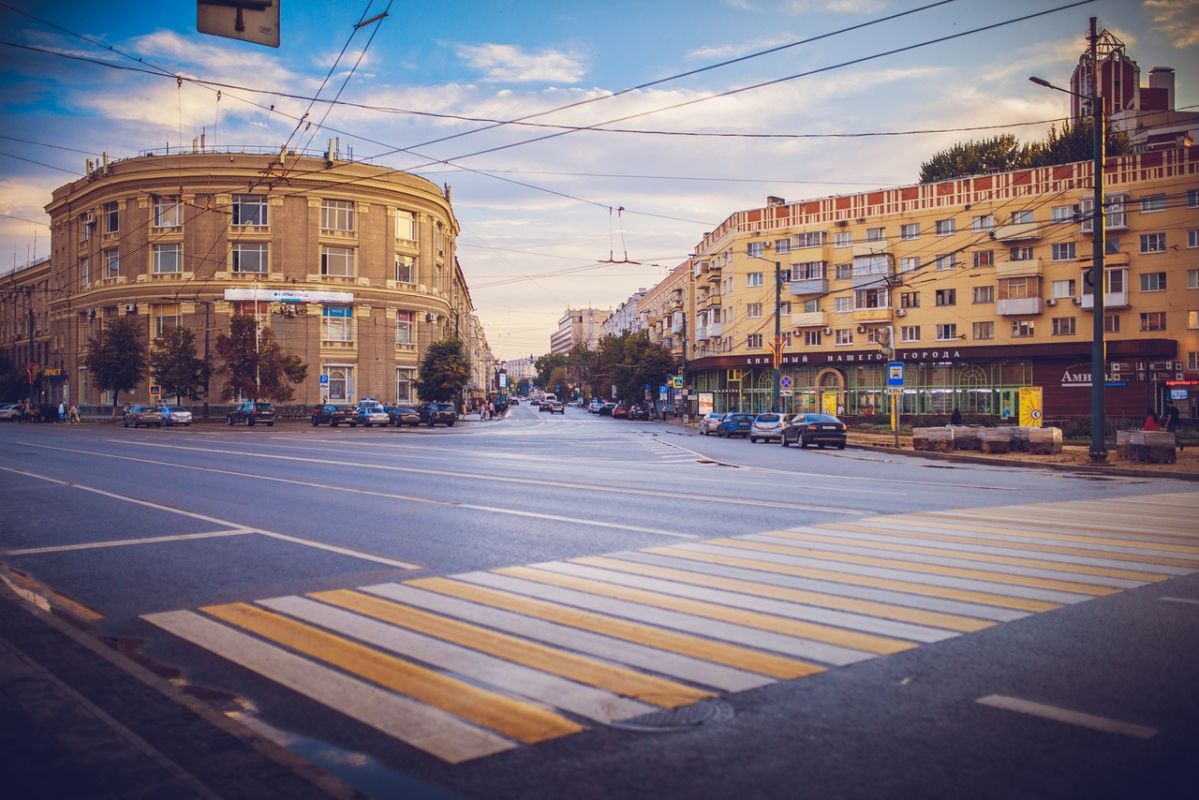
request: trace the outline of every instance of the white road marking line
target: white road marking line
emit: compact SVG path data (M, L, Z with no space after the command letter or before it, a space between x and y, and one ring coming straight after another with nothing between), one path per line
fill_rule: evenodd
M191 612L180 611L143 615L143 619L181 638L308 697L313 700L382 732L451 763L458 763L512 749L515 744L497 735L473 726L444 711L381 689L305 659Z
M1161 601L1183 604L1188 604L1199 605L1199 599L1175 597L1164 597L1157 598Z
M1159 733L1156 729L1064 708L1052 706L1018 698L1000 695L991 695L977 699L977 703L995 708L1012 711L1103 732L1122 735L1144 740L1154 737Z
M402 569L412 570L421 569L420 565L363 552L326 544L307 539L274 532L259 528L245 526L226 520L155 503L149 501L122 495L77 483L68 482L26 471L28 476L108 497L114 499L220 525L233 530L244 531L282 540L311 548L325 550L352 557L384 564ZM45 449L100 455L110 458L137 461L144 461L128 457L93 453L89 451L78 451L40 445L36 445ZM148 462L171 466L178 466L165 462ZM216 471L209 468L195 468L210 471Z
M118 540L111 540L78 544L29 548L0 551L0 555L7 557L97 549L147 544L152 544L245 535L256 532L250 529L238 529L190 534L186 534Z

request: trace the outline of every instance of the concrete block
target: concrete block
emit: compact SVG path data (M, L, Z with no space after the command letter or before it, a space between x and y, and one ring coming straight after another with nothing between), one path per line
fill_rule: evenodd
M982 439L981 434L982 428L971 426L953 426L953 446L955 450L972 450L976 451L981 450Z
M1029 452L1033 454L1051 454L1060 453L1062 448L1062 434L1061 429L1049 427L1045 428L1028 428L1028 442Z
M916 450L942 452L948 452L953 449L954 435L954 429L946 427L933 427L929 428L913 428L913 448Z
M983 453L998 454L1005 454L1011 451L1013 428L1008 427L984 428L981 432L981 448Z
M1143 431L1142 435L1144 439L1144 460L1150 463L1176 463L1176 439L1174 433L1163 431Z

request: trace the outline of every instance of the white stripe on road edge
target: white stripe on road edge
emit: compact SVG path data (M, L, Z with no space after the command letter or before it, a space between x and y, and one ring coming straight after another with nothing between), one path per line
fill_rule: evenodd
M191 612L181 611L144 615L143 619L173 634L384 733L451 763L456 763L512 749L515 744L499 736L468 724L446 712L386 691L310 661Z
M140 538L136 539L114 540L68 545L52 546L1 551L0 554L6 557L107 548L146 544L151 544L244 535L256 532L250 529L239 529L189 534Z
M990 695L979 699L975 702L983 705L1083 727L1102 732L1122 735L1144 740L1157 736L1158 731L1155 729L1054 706L1002 695Z
M1184 598L1176 597L1159 597L1160 601L1184 604L1188 604L1199 605L1199 599Z

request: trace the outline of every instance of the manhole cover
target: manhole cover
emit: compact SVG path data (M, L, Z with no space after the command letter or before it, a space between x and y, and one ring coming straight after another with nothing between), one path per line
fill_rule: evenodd
M612 723L611 727L626 730L653 733L681 731L730 720L734 715L733 706L722 700L706 700L687 706L650 713L634 719Z

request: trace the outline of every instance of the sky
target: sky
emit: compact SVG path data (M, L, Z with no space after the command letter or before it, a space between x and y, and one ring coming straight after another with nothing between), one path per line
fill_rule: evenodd
M703 235L738 210L761 207L769 194L793 201L917 183L921 162L953 143L1009 132L1033 142L1068 113L1068 96L1029 83L1032 74L1064 87L1084 47L1089 17L1122 41L1146 82L1152 66L1176 69L1176 109L1199 107L1199 0L681 0L642 1L492 0L392 3L383 0L285 0L281 5L280 48L198 34L191 0L165 2L0 0L0 273L49 253L48 203L54 188L83 176L86 158L130 158L147 149L187 145L202 132L215 148L302 146L319 152L336 136L344 153L450 185L461 230L457 254L494 353L507 360L548 352L550 335L566 307L614 308L639 288L650 288L691 254ZM191 79L227 84L218 91Z

